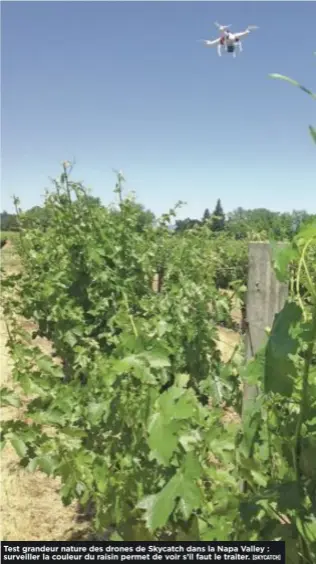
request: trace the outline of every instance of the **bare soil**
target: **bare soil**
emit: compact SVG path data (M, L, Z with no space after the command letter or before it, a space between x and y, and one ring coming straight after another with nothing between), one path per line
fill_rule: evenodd
M18 465L19 458L10 444L6 444L2 452L1 460L0 493L1 527L1 539L9 541L26 541L55 540L59 541L84 538L87 530L87 524L78 523L77 506L74 502L71 506L63 507L59 493L60 483L58 479L54 479L39 471L31 473ZM0 342L1 382L3 386L12 387L11 370L11 363L6 346L7 334L5 322L1 318L0 323ZM22 417L23 410L11 407L1 407L1 420L4 421L9 419Z
M1 540L14 541L46 541L81 540L87 538L89 528L87 522L81 521L76 502L66 508L62 503L59 492L60 483L58 479L51 478L39 471L32 473L18 465L19 458L11 444L7 443L1 453L0 494ZM10 388L14 388L11 375L12 363L6 345L8 334L2 310L0 312L0 363L1 385ZM8 241L1 251L1 263L6 273L16 273L19 269L19 261L12 244ZM23 418L23 407L18 409L10 406L1 408L0 415L1 421ZM51 351L51 345L46 339L36 339L36 344L48 355ZM25 329L31 332L35 328L31 322L23 323Z

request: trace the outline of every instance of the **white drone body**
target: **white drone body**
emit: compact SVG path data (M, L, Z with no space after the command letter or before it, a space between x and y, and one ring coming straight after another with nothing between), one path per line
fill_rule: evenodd
M242 52L242 44L241 39L244 38L250 34L252 30L257 29L257 26L248 26L246 30L238 33L233 33L229 31L230 25L223 26L215 22L216 27L222 32L221 36L214 40L202 40L205 45L209 47L217 46L217 52L220 57L222 53L222 48L224 48L227 53L231 53L236 58L236 47L239 46L239 52Z

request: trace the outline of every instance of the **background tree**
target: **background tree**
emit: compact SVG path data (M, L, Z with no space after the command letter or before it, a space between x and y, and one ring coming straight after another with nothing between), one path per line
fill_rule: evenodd
M147 227L154 225L156 218L154 213L149 210L144 208L144 206L137 202L130 200L129 205L130 212L137 217L136 225L136 229L138 233L142 233L145 229ZM118 216L122 213L120 209L116 208L111 210L111 213Z
M155 222L156 218L154 213L150 210L144 208L142 205L135 202L135 209L138 215L137 228L137 230L139 233L144 231L146 227L152 226Z
M246 210L240 207L227 215L226 230L232 237L238 240L249 238L254 236L254 234L260 234L267 239L278 240L282 241L291 240L301 226L306 222L312 220L314 216L309 214L305 211L297 211L280 213L261 208L250 210Z
M42 206L35 206L25 212L23 219L23 227L27 229L35 226L36 225L43 229L45 229L48 227L50 219L50 212L46 206L40 207Z
M202 224L201 223L198 219L185 218L187 219L181 220L177 220L175 224L175 228L176 232L182 232L191 229L192 229L197 226Z
M212 231L216 232L221 231L223 231L225 227L225 216L220 199L218 199L213 213L212 216Z
M15 214L8 213L8 212L4 210L1 214L1 231L18 231L19 228L17 219Z
M203 214L202 220L202 224L206 223L210 218L211 216L210 212L208 208L206 208Z

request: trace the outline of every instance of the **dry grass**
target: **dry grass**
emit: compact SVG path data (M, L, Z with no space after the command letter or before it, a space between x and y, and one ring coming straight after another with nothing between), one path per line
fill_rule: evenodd
M6 244L2 247L1 252L1 265L5 272L9 274L13 274L18 273L20 261L14 246L14 242L8 240Z
M1 529L1 539L9 541L46 541L79 540L86 539L89 535L89 526L87 522L80 522L76 502L66 508L62 503L59 492L60 483L58 479L51 478L39 471L31 473L18 465L19 458L12 446L8 442L2 452L1 457L0 493ZM9 388L13 387L11 372L12 363L6 346L7 336L7 329L1 310L0 327L0 351L1 373L1 385ZM19 261L13 245L10 241L1 249L1 264L7 274L17 273L19 269ZM24 407L16 408L10 406L1 408L1 421L23 418ZM47 340L38 338L33 342L47 354L51 354L51 345ZM34 324L24 321L23 325L26 330L30 332L35 328Z
M240 334L232 330L222 327L218 327L218 334L217 347L221 354L222 361L226 363L230 360L235 350L241 343L242 338Z
M232 318L235 323L240 325L242 321L242 314L239 300L232 290L220 289L220 293L229 297L232 301L232 308L231 312Z
M1 457L1 504L2 526L1 536L2 540L15 541L66 540L72 538L85 538L88 527L86 523L78 524L78 518L77 506L74 502L70 507L63 507L59 493L60 481L49 477L39 471L31 473L18 465L19 458L10 444L6 444ZM11 363L6 346L7 334L5 322L1 319L0 324L1 384L12 388L11 371ZM23 408L18 409L10 406L1 408L1 421L23 417Z
M232 356L236 348L241 344L242 340L242 335L234 330L229 329L220 326L218 329L218 339L217 344L219 352L220 351L223 362L228 362ZM219 290L224 295L226 295L231 298L232 302L232 307L231 314L233 322L238 326L241 327L242 323L242 314L240 304L237 298L233 297L233 292L230 290Z

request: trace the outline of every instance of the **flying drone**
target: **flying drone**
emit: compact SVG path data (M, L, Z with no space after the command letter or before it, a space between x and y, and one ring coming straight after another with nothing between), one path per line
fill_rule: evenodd
M215 22L215 25L221 33L220 37L214 40L201 40L207 47L217 46L217 51L219 56L221 56L223 47L227 53L231 53L236 58L236 46L240 47L239 48L239 52L242 52L242 45L241 38L243 38L250 34L254 30L259 28L253 25L248 26L246 30L238 33L232 33L229 29L232 25L221 25L217 22Z

